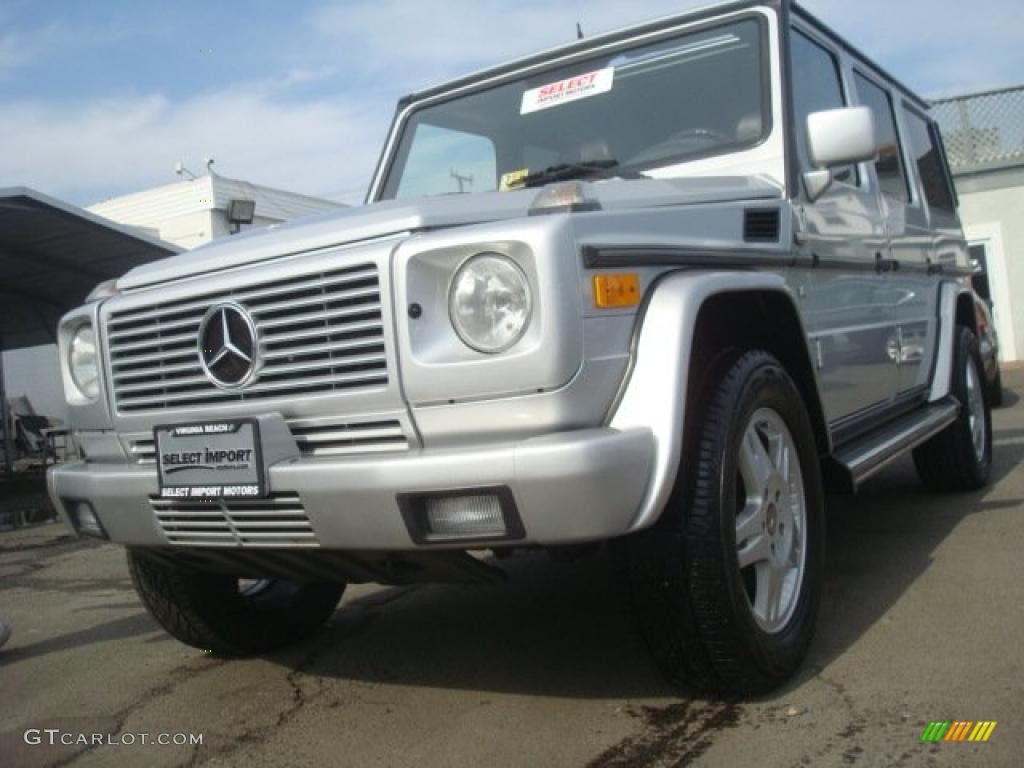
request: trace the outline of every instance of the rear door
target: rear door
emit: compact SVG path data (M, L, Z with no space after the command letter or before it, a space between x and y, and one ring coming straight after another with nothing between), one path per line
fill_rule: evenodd
M922 194L916 182L916 170L907 158L913 156L907 124L897 119L898 96L879 79L860 69L855 69L854 80L858 102L872 109L882 149L879 159L870 166L869 172L879 192L888 241L883 256L891 302L895 334L890 350L897 365L896 398L908 398L922 390L927 382L933 358L937 323L937 281L928 270L935 244Z
M956 210L956 198L936 125L914 106L904 102L901 117L903 124L908 165L915 182L912 186L913 200L908 206L906 235L910 241L904 249L920 265L922 261L932 265L962 263L966 247ZM913 288L921 298L920 302L908 305L901 321L904 341L899 382L901 392L911 393L924 387L928 384L934 358L937 353L938 331L939 275L922 273L914 277L908 276L908 287ZM911 338L922 338L924 349L920 359L915 359L916 349L907 342ZM924 253L919 253L918 242L924 243ZM894 253L898 245L898 239L894 238Z
M868 177L867 164L835 169L833 185L817 201L803 203L804 252L814 257L818 267L809 272L801 309L818 370L826 416L830 423L838 424L891 402L896 390L896 368L893 346L896 333L892 308L895 298L887 275L876 272L876 263L885 250L887 241L878 192ZM794 29L791 39L792 79L798 157L801 171L813 170L807 145L806 127L808 114L849 105L849 85L836 50L810 30Z

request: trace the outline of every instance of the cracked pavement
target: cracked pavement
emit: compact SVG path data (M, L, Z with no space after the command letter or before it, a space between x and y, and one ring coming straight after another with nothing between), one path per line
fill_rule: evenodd
M768 698L745 702L715 702L679 695L660 681L632 627L622 585L608 556L561 563L536 552L501 562L512 578L505 584L483 586L351 587L327 628L302 646L263 658L223 661L167 639L144 611L132 591L122 553L116 546L74 540L60 523L0 535L0 614L13 624L13 639L0 653L0 764L7 766L346 766L717 766L1016 766L1024 749L1024 473L1024 400L1008 391L1009 406L995 412L996 462L993 486L977 494L941 496L924 493L909 461L901 461L870 482L860 497L829 498L827 582L818 635L797 680ZM69 733L202 733L203 746L56 746L24 744L26 728L56 728ZM987 744L921 744L920 735L930 720L995 720L999 723ZM1024 395L1024 369L1005 373L1006 383Z

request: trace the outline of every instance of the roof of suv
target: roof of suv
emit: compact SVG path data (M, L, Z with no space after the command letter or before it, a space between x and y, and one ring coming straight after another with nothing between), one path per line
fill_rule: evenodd
M691 22L757 7L781 7L786 8L829 38L836 44L870 65L878 73L925 109L929 108L928 102L887 72L819 19L791 0L727 0L656 19L565 44L522 57L460 77L442 84L421 90L406 96L399 101L399 109L412 102L438 95L484 80L492 79L526 68L551 62L555 58L560 58L583 52L600 45L613 43L687 22Z

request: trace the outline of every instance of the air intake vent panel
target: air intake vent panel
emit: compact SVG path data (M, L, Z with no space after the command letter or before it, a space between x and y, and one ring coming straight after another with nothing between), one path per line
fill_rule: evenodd
M170 543L176 545L218 547L318 547L319 542L298 496L293 494L275 494L266 499L244 500L181 501L151 497L150 502L160 528Z
M743 237L745 242L769 243L775 243L779 242L779 228L780 214L778 208L770 209L749 209L745 211Z

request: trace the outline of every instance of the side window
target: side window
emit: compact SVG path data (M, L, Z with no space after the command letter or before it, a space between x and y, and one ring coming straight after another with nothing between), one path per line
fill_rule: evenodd
M856 72L855 80L860 103L871 108L875 118L876 128L881 149L879 158L874 165L882 193L890 197L904 201L910 201L909 190L901 156L892 101L889 95L882 89L860 74Z
M814 112L840 108L847 105L843 92L837 60L830 52L797 30L792 31L792 80L799 161L802 169L807 172L814 169L810 157L807 133L807 117ZM852 184L857 184L856 170L853 165L834 169L834 179Z
M940 146L935 134L936 128L916 113L911 111L905 111L909 128L909 142L919 173L926 198L931 208L953 213L955 208L953 195L941 155Z
M445 190L449 194L486 192L496 190L496 154L493 142L486 137L420 122L416 129L400 185L396 197L401 198L419 197L428 194L438 194L438 190Z

